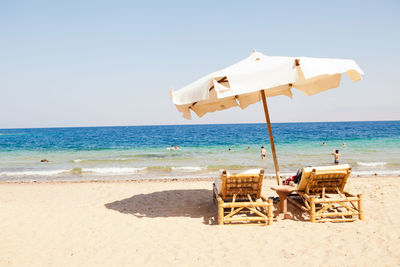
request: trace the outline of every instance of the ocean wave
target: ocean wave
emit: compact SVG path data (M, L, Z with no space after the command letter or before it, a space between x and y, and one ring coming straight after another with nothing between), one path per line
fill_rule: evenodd
M27 171L3 172L0 173L0 176L48 176L57 175L63 173L69 172L69 170L29 170L31 171Z
M222 169L231 170L245 170L259 168L259 166L251 165L244 165L234 164L232 165L209 165L207 166L207 170L214 171L218 171Z
M361 166L370 167L374 167L383 166L387 164L387 162L357 162L357 165Z
M184 166L180 167L171 167L171 170L174 171L185 171L189 172L194 171L200 171L205 169L205 167L197 167L187 166Z
M124 161L137 161L137 159L130 159L123 157L119 158L115 158L105 159L75 159L71 161L74 163L108 163Z
M74 168L70 169L48 170L38 170L20 171L0 172L0 176L45 176L68 175L75 175L90 174L88 173L95 174L106 174L110 175L127 174L133 174L144 171L148 168L146 167L137 168L117 167L112 168Z
M182 166L149 166L148 168L147 166L147 171L152 172L152 171L157 172L165 172L182 171L188 172L195 171L200 171L206 169L206 167L200 167Z
M400 170L374 170L372 171L353 171L351 174L353 177L358 175L365 176L399 176L400 174Z
M82 173L89 172L93 173L106 174L130 174L137 173L143 171L147 169L147 167L131 168L133 167L109 167L107 168L82 168Z
M180 153L164 152L162 153L152 153L138 154L130 155L131 158L146 158L157 159L172 158L181 157Z

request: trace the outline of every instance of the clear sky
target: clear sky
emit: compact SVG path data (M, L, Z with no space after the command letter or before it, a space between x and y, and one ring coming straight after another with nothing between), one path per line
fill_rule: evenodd
M232 64L248 56L254 48L267 55L348 58L354 59L366 74L361 82L353 83L346 75L340 87L308 98L293 88L294 99L281 96L268 99L272 122L373 120L400 120L400 1L136 1L33 1L3 0L0 4L0 128L129 125L265 122L261 103L251 106L242 112L239 108L208 114L202 118L184 119L172 104L168 94L171 87L178 89L207 74Z

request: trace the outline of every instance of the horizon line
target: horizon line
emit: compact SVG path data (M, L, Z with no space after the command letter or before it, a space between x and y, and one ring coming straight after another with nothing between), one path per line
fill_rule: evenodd
M162 126L182 126L189 125L193 126L208 125L223 125L256 124L266 124L266 122L239 122L237 123L207 123L185 124L149 124L127 125L119 125L87 126L64 126L42 127L26 127L4 128L0 128L0 130L4 130L25 129L42 129L73 128L98 128L105 127L103 128L110 127L139 127ZM375 122L396 121L400 121L400 120L355 120L353 121L312 121L290 122L271 122L271 124L276 124L297 123L329 123L352 122Z

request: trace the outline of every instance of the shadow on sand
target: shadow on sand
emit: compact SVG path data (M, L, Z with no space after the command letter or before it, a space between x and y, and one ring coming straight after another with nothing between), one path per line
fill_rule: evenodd
M288 201L287 206L287 211L291 218L287 220L291 220L305 222L310 222L308 214L298 208ZM279 197L274 197L274 208L273 215L275 219L276 222L278 217L282 220L283 216L284 215L280 214L280 210Z
M213 202L212 194L212 190L200 189L189 189L185 190L172 190L160 191L147 194L143 194L135 195L129 198L124 199L105 204L106 208L126 214L131 214L139 218L146 217L154 218L159 217L180 217L203 218L203 223L209 225L217 224L217 209Z

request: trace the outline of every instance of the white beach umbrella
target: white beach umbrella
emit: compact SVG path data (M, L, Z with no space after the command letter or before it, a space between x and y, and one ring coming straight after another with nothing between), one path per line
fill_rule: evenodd
M354 61L349 59L333 59L323 58L267 56L261 53L254 51L250 56L239 62L221 70L209 74L177 91L171 89L170 94L175 105L185 118L191 119L191 110L200 117L207 113L226 109L237 106L243 109L262 100L267 124L278 184L280 184L279 170L267 106L266 97L281 95L292 97L291 87L293 87L310 96L339 86L342 74L346 73L354 82L359 81L364 73Z

